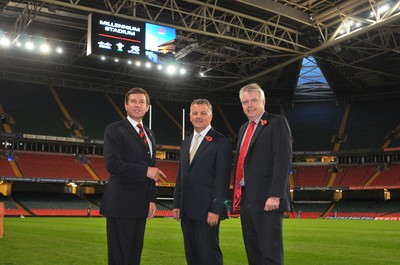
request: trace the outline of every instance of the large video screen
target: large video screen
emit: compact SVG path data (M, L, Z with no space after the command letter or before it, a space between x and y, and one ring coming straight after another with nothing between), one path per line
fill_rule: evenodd
M155 63L160 63L160 56L171 54L175 54L175 48L176 30L173 28L147 23L110 16L93 13L88 16L88 36L87 55L91 54L126 59L131 59L141 57L146 58Z
M153 24L149 23L146 23L145 37L145 41L146 57L150 59L153 63L159 63L159 56L171 54L175 54L175 50L176 48L175 44L176 36L176 29L168 27Z

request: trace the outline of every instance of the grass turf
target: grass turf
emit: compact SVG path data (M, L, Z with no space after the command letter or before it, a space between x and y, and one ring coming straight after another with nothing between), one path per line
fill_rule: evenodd
M294 265L307 265L312 264L325 265L361 264L365 265L392 264L400 264L400 222L394 221L296 219L284 219L284 228L285 264ZM107 256L104 218L13 218L7 217L5 221L4 239L0 239L0 265L40 265L107 264ZM185 264L182 236L179 223L172 219L156 218L147 222L145 242L142 258L142 265L178 265ZM221 247L224 257L224 265L243 265L247 263L241 232L239 219L230 219L222 222L220 232Z

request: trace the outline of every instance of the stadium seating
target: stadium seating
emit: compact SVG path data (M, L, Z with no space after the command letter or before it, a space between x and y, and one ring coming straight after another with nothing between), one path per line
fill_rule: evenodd
M16 162L24 177L45 178L68 179L81 180L93 180L93 178L80 162L76 160L74 156L70 154L57 154L24 152L16 152Z
M15 134L27 133L31 134L70 137L72 132L65 123L66 118L50 89L44 85L28 84L3 80L1 84L13 89L3 89L0 103L4 109L12 118L11 128ZM291 127L294 140L293 149L300 152L332 151L334 144L332 137L337 134L344 114L345 105L341 103L297 103L291 106L285 105L266 105L267 111L276 114L285 114ZM298 165L293 166L293 175L294 188L304 187L317 188L329 186L336 187L377 187L400 186L400 165L397 161L383 165L378 161L351 161L358 164L339 164L337 174L333 174L332 166ZM52 150L21 151L16 148L15 152L15 164L22 173L22 177L33 178L92 181L101 180L100 189L109 176L104 161L104 157L96 152L87 152L87 167L73 154L62 154ZM383 144L391 131L395 129L399 122L398 117L392 114L397 113L398 103L394 99L381 102L352 102L344 132L346 139L340 144L340 150L348 151L357 150L381 150ZM54 90L70 116L83 126L83 140L95 139L102 140L105 127L110 123L122 119L125 115L123 94L105 94L100 92L79 90L55 86ZM182 138L181 130L175 122L182 123L182 109L186 109L186 135L193 131L189 118L190 102L180 102L154 98L152 102L152 127L159 145L170 145L179 146ZM234 148L237 139L235 135L240 127L246 120L238 99L237 104L213 104L213 127L230 138ZM334 216L334 212L341 217L350 213L369 215L397 216L398 201L393 199L392 206L387 202L374 204L368 209L375 209L369 212L360 205L352 206L352 202L344 200L328 213L328 217ZM332 203L319 204L312 202L295 202L294 211L288 215L296 219L298 211L302 218L317 218L322 216ZM86 215L87 205L76 209L59 205L55 208L49 204L33 207L33 214L44 215ZM156 165L167 174L166 187L174 185L179 162L170 160L159 160ZM30 214L13 203L9 196L2 196L0 200L7 201L7 215L17 216ZM0 155L0 177L18 177L5 157ZM101 190L99 194L86 194L87 202L99 206L101 202ZM158 205L159 211L158 215L171 216L171 208L163 202ZM394 137L388 147L399 147L399 139ZM147 114L144 121L145 125L149 123ZM0 125L0 133L5 133L4 128ZM92 169L96 176L91 175L88 168ZM329 183L331 176L335 177L333 183ZM99 209L93 207L93 216ZM26 198L26 203L30 205L29 200L36 198Z
M317 105L311 104L313 105L298 105L286 108L287 117L292 131L292 135L294 139L293 148L294 151L329 151L333 150L333 143L331 143L332 136L338 132L344 109L342 105L337 106L332 104L328 105L319 104Z
M327 186L331 173L328 169L328 167L326 166L295 166L293 170L293 176L295 184L295 186L300 187L318 187Z
M382 217L400 217L400 202L398 201L369 200L340 200L335 206L332 210L326 217L335 217L339 218L346 217L367 217L371 218Z
M372 149L382 147L389 132L395 128L400 120L392 113L398 113L398 100L391 100L368 102L359 102L353 103L352 102L344 134L348 136L346 142L342 143L341 148L343 150Z
M337 173L333 186L338 187L360 186L364 186L367 181L375 174L377 169L377 165L342 165Z
M391 164L389 167L381 171L381 174L369 185L372 186L391 186L400 185L400 165L398 164Z
M73 194L51 193L26 192L22 193L18 192L13 194L13 198L35 215L38 216L88 216L88 209L90 205L91 216L100 216L98 207L88 201Z
M77 90L58 87L55 90L72 119L77 120L83 128L83 135L91 139L103 139L105 127L111 123L122 119L118 114L118 113L112 106L103 93L94 93L90 91ZM123 110L123 97L120 95L116 104L119 107Z
M292 218L318 218L329 208L330 204L329 202L293 202Z
M178 162L176 161L166 161L160 160L158 161L157 162L157 167L165 173L167 177L166 181L169 183L176 183L176 178L178 171Z
M15 176L15 174L6 157L0 156L0 176Z
M107 170L103 156L87 156L88 158L89 164L90 166L99 178L100 180L104 180L104 181L108 180L109 176L109 172Z
M30 213L20 208L13 202L11 198L0 193L0 202L3 202L5 207L5 216L13 216L30 215Z
M13 120L13 124L11 124L12 131L15 133L22 133L42 135L62 136L65 137L70 136L70 133L65 126L63 122L64 116L47 86L7 81L3 80L1 87L9 89L1 89L1 95L0 104L2 104L4 111L10 115Z

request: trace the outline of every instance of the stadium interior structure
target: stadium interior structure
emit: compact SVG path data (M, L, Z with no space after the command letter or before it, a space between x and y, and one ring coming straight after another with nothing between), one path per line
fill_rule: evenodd
M293 211L287 215L292 218L355 218L400 220L400 123L398 102L400 98L400 1L338 0L308 1L304 0L170 1L69 1L46 0L42 1L0 1L0 200L6 203L6 216L88 216L99 216L98 210L108 175L103 158L102 138L105 126L124 117L123 96L130 87L139 86L149 91L152 100L151 117L145 116L145 121L156 134L158 165L169 178L158 183L158 216L171 216L171 201L179 156L179 147L182 137L191 133L191 126L187 115L190 103L195 98L209 98L214 108L213 127L229 137L235 148L238 128L246 121L238 97L239 88L250 82L258 82L266 93L268 112L287 116L293 135L293 168L289 177L292 193ZM152 23L176 29L175 52L160 55L160 65L167 66L170 62L187 70L185 75L171 76L148 64L150 68L142 67L125 59L87 56L88 16L91 12L124 19ZM303 60L312 57L326 81L300 81L304 68ZM33 48L25 50L23 40L44 40L51 47L60 46L64 51L59 54L43 54Z

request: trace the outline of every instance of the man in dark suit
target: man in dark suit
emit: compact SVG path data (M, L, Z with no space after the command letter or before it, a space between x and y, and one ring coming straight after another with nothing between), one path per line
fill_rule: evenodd
M146 219L154 217L156 210L156 194L155 183L159 177L165 177L164 173L155 166L155 157L156 147L154 135L148 128L142 125L142 119L149 109L150 101L148 93L143 88L133 88L125 95L125 107L127 114L127 119L110 124L105 130L104 143L104 154L107 169L110 175L105 192L103 196L100 211L107 218L108 265L139 265L142 252Z
M222 253L219 246L219 229L220 221L227 218L227 211L226 202L229 189L232 153L230 141L224 136L213 129L210 124L212 119L212 107L209 101L205 99L197 99L191 103L190 120L194 128L194 134L184 140L181 145L180 158L178 172L174 194L173 216L176 220L180 220L183 234L187 265L223 265Z
M242 230L248 261L250 265L284 264L284 260L282 235L283 211L289 211L290 206L289 175L291 164L292 153L291 132L286 118L265 112L265 97L264 92L259 85L253 83L242 88L239 95L243 110L249 121L242 126L239 131L234 167L235 171L235 178L233 208L234 213L240 211Z

